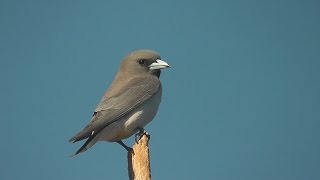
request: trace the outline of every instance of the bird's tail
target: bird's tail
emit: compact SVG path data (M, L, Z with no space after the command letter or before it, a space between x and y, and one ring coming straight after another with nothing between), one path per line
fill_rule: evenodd
M75 154L71 155L72 157L80 153L84 152L93 146L98 140L97 135L99 133L95 133L91 135L81 147L77 150Z

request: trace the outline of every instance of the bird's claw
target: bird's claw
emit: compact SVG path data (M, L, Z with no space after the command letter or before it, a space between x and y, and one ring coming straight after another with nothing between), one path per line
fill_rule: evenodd
M146 135L149 139L150 136L148 132L144 130L146 129L143 128L138 128L139 132L135 134L135 141L138 145L138 141L143 137L141 136Z

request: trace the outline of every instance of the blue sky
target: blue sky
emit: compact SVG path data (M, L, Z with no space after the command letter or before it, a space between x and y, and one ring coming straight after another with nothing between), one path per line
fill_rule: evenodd
M320 93L320 20L319 1L291 1L277 0L263 1L237 0L217 1L90 1L32 1L0 0L0 111L2 144L0 150L0 179L48 179L127 179L126 151L116 143L99 143L85 153L73 158L69 157L82 143L70 144L67 140L88 122L96 105L112 80L123 57L132 50L143 48L155 49L173 67L163 71L161 78L163 86L162 104L156 117L146 128L151 135L151 159L152 175L154 179L170 179L273 180L320 179ZM132 146L132 137L125 142Z

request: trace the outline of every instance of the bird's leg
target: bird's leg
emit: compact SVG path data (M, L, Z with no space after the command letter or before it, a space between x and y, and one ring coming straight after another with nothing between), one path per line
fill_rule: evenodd
M124 144L122 140L120 140L116 142L121 145L123 147L129 152L133 151L133 149L132 148L127 146L127 145Z
M147 135L149 137L151 136L147 133L149 132L146 132L144 128L140 127L137 128L137 129L139 132L135 134L135 141L138 145L138 141L142 138L143 135Z

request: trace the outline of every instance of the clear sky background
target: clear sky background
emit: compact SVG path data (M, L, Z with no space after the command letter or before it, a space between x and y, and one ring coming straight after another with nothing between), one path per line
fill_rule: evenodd
M151 157L152 175L154 179L164 179L275 180L320 180L320 26L320 2L315 0L293 1L278 0L258 1L244 0L194 1L151 0L119 1L86 1L78 0L32 1L0 0L0 118L1 122L0 179L9 180L31 179L40 180L128 179L126 152L119 144L100 142L88 151L73 158L69 158L83 143L70 144L67 140L86 125L102 95L112 81L122 58L132 50L147 48L157 50L173 68L162 71L163 97L156 119L145 128L151 135ZM125 143L134 144L131 137Z

